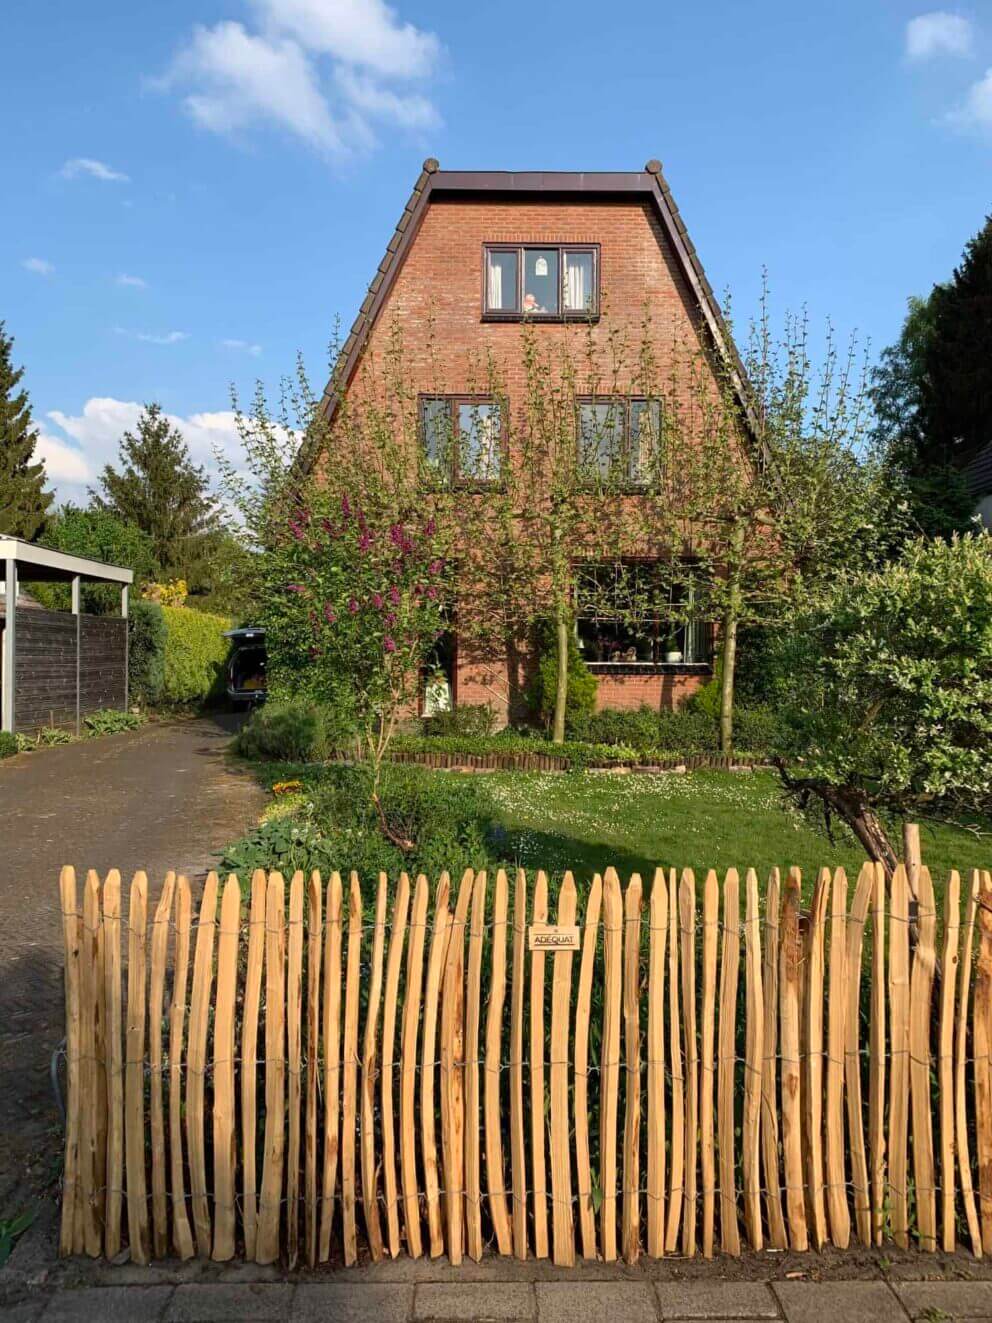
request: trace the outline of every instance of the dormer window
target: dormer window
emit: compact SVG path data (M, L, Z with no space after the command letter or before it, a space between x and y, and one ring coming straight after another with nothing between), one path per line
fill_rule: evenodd
M562 320L583 319L597 316L599 308L599 278L598 245L497 245L485 246L483 306L485 318L496 320Z

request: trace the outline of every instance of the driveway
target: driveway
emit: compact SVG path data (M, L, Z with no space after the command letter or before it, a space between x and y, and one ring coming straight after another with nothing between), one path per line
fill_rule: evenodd
M135 732L32 752L0 763L0 1218L11 1215L50 1185L58 1170L60 1143L59 1122L48 1079L50 1054L64 1034L62 941L58 897L59 867L73 864L81 881L87 869L119 868L125 883L135 869L146 869L153 895L169 867L197 876L212 867L214 853L256 821L264 797L249 775L229 764L224 751L241 718L221 713L214 717L149 725Z

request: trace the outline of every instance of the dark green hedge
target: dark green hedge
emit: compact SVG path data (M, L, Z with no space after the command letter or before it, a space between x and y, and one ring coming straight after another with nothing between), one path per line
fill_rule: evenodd
M165 678L166 625L161 605L139 600L130 606L128 625L129 647L129 680L131 701L145 707L154 707L162 701Z

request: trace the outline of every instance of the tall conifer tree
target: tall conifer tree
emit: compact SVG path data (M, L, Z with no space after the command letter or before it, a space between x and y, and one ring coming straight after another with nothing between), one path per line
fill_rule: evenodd
M119 468L106 464L99 480L101 490L90 492L94 505L141 529L151 538L160 573L165 577L188 576L191 568L209 554L220 532L218 506L209 491L205 470L192 462L186 441L155 402L146 406L138 421L135 433L125 432L120 443Z
M42 533L53 494L45 489L45 470L43 461L34 459L39 432L34 425L27 391L18 388L24 369L14 367L12 356L13 338L5 333L5 324L0 321L0 533L33 541Z

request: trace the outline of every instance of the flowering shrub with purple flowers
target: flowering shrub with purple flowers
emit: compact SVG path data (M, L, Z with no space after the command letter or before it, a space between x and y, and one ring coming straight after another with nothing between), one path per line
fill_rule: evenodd
M397 505L363 479L361 493L315 488L295 503L282 531L275 530L267 559L267 585L262 623L267 627L270 685L277 694L311 697L315 700L348 705L364 755L377 767L400 718L415 706L420 670L445 625L449 562L436 516L411 506Z

